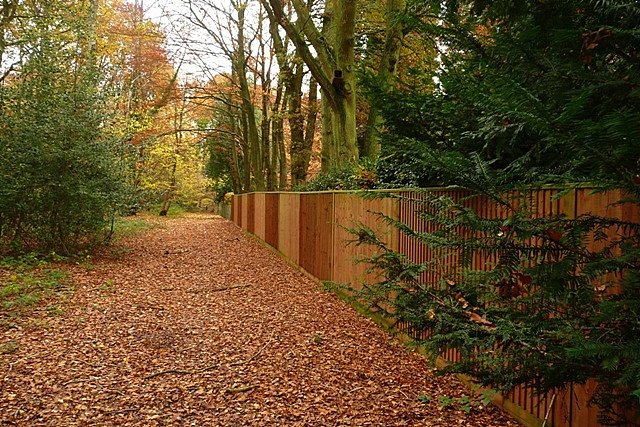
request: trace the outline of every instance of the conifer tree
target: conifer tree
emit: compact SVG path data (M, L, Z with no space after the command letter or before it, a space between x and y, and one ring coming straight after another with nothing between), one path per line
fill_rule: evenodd
M621 408L638 408L640 384L640 223L585 214L573 218L562 214L542 217L532 209L526 194L545 183L563 187L585 182L601 191L618 187L629 196L618 202L636 209L640 203L640 44L640 7L634 2L574 0L555 2L494 0L476 1L436 1L410 0L403 19L406 27L440 49L440 66L437 74L424 76L424 82L437 81L436 91L407 87L385 92L371 85L368 90L386 123L382 149L390 166L385 180L406 185L444 184L469 189L468 198L436 197L428 193L415 199L422 219L438 226L431 232L419 232L391 218L385 219L432 250L435 257L418 265L390 249L369 228L354 229L358 244L373 244L379 251L365 260L381 277L354 294L376 310L429 333L419 341L436 355L455 347L463 357L442 371L470 374L481 384L507 390L524 383L542 393L595 378L599 386L593 402L600 404L602 420L611 424L622 421ZM504 214L499 218L485 217L471 207L478 196ZM438 279L428 283L420 279L425 271L440 271ZM493 262L478 266L478 256Z
M637 48L639 44L640 7L632 3L577 0L562 2L461 1L433 2L411 1L404 18L405 26L441 50L439 70L433 75L424 76L425 83L436 79L439 87L434 91L428 83L423 91L414 86L391 92L381 91L374 86L370 86L371 97L385 117L386 135L384 154L405 166L395 170L406 171L404 180L413 179L420 184L451 183L455 176L446 176L437 166L441 157L476 154L497 169L509 173L510 182L531 183L598 180L600 184L634 190L639 172L637 142L640 138L639 99L640 66ZM424 173L425 162L429 167L430 173ZM394 178L402 182L403 175Z

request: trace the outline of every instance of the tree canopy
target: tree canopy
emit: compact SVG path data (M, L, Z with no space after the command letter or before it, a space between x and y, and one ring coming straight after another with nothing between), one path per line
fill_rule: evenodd
M369 80L367 86L372 100L385 118L385 156L402 166L393 179L413 185L454 184L470 185L474 177L459 171L474 170L473 162L482 161L487 168L501 174L503 182L522 183L597 182L602 185L637 191L638 143L640 139L638 29L640 13L636 4L593 1L541 2L536 1L444 2L413 1L400 18L405 26L439 51L439 67L423 77L427 83L436 81L436 87L405 84L390 92L381 92L376 80Z

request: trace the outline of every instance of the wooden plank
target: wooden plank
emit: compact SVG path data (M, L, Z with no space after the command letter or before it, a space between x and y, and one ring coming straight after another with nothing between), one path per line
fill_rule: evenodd
M246 201L246 230L251 233L255 234L255 193L247 194Z
M345 228L356 229L362 224L374 230L378 236L390 248L397 248L398 240L398 233L396 229L391 230L376 213L382 214L397 218L397 202L392 199L365 199L353 193L336 193L334 199L335 217L333 227L334 238L333 245L333 280L338 283L350 283L357 287L364 282L377 280L372 275L366 276L365 273L368 266L362 263L356 265L354 261L357 257L370 256L375 252L375 248L365 244L359 246L349 242L358 239Z
M278 240L277 249L291 261L299 265L300 227L300 195L293 193L281 193L279 196Z
M577 194L576 190L572 190L562 198L561 202L562 206L562 213L566 214L568 218L573 219L576 217L577 211L577 202L576 200Z
M636 223L640 223L640 207L638 204L630 203L626 203L621 206L621 215L618 217L624 221L632 222ZM626 199L626 194L619 192L618 200Z
M242 204L243 198L241 195L234 195L232 198L232 215L231 217L233 222L239 227L244 228L241 220Z
M241 226L244 230L248 230L248 215L249 217L248 210L249 212L248 196L249 195L246 194L242 195L242 200L240 216L240 222Z
M370 253L365 246L358 246L354 243L348 243L358 238L344 228L358 228L357 221L364 222L363 204L361 199L350 193L340 193L335 195L334 203L335 215L333 231L335 238L333 244L334 246L333 251L334 255L333 264L333 280L338 283L349 283L357 288L364 280L364 275L366 268L365 264L355 265L354 258Z
M598 414L599 410L597 407L588 404L589 400L593 395L596 387L596 382L593 380L588 380L584 385L573 385L572 414L572 425L588 427L602 427L603 425L598 422Z
M266 241L266 233L265 235L267 217L266 216L266 206L265 201L266 193L252 193L253 199L253 213L254 229L253 233L259 238L264 241Z
M238 225L237 210L239 197L237 195L233 195L232 197L231 206L231 213L230 217L231 221Z
M555 392L555 399L553 399L553 403L550 403L551 407L550 417L553 427L572 427L571 408L572 410L572 388L568 387L567 389L561 390Z
M331 280L333 257L332 228L333 216L333 193L319 193L317 194L300 194L300 222L299 265L311 274L321 280Z
M265 195L265 235L264 239L266 243L275 248L278 248L279 230L279 202L280 198L277 193L269 193Z

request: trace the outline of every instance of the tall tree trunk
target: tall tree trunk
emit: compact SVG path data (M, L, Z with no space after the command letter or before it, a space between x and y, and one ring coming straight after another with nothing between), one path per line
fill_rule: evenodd
M248 123L246 111L244 108L240 108L241 143L242 155L243 163L242 161L243 171L243 192L249 192L253 191L253 187L251 179L252 175L251 160L252 162L251 149L248 142Z
M247 56L246 56L244 30L246 3L237 6L238 20L237 49L235 53L235 68L242 100L243 112L246 122L246 128L247 132L246 136L250 152L250 163L245 165L245 168L250 168L253 179L253 184L250 188L260 191L265 191L265 180L261 140L260 140L254 107L246 75Z
M230 127L230 153L229 166L232 184L232 189L235 194L240 194L244 192L241 175L241 170L237 147L238 142L236 140L235 135L237 135L237 123L233 109L232 103L227 103L228 115Z
M279 140L279 144L277 146L279 162L280 167L279 174L279 189L283 190L287 189L288 185L288 170L286 154L286 148L284 142L284 132L282 132L282 136ZM281 122L282 125L282 119Z
M398 62L402 45L402 41L404 36L402 23L396 18L398 13L404 9L406 0L386 0L385 23L385 39L378 70L378 81L382 84L389 88L392 83L392 79L396 74ZM377 157L380 151L379 133L378 128L381 124L381 120L375 108L371 107L369 109L362 150L360 154L364 157L373 158Z
M278 171L277 187L281 190L287 189L288 183L288 173L285 142L284 139L284 119L290 84L286 82L289 80L288 65L284 66L280 65L280 71L278 86L275 99L272 105L272 116L271 127L272 143L271 147L273 159L277 159ZM274 165L274 173L275 171L275 163Z
M326 96L322 92L321 103L322 134L321 167L322 173L327 173L334 167L334 163L337 156L335 151L334 132L332 121L333 115L329 101Z
M297 96L301 96L301 88L297 90L295 88L294 72L292 68L292 62L287 47L289 42L288 39L283 40L279 31L279 27L278 20L266 0L263 0L263 5L269 17L270 23L269 29L273 42L273 47L280 71L278 82L278 88L276 100L273 106L273 123L272 130L274 157L277 153L279 164L279 189L286 189L288 186L288 174L286 150L284 139L284 117L289 109L290 128L292 127L291 122L292 99ZM289 20L291 16L291 8L286 14ZM292 141L295 141L296 137L292 135Z
M313 145L315 141L316 127L318 111L318 100L317 96L318 88L318 84L312 76L309 85L309 91L308 104L307 119L305 133L305 144L304 142L305 149L304 153L305 175L305 180L307 179Z
M267 191L272 191L276 188L275 177L276 158L272 157L271 142L271 122L272 118L270 105L271 85L270 71L272 59L272 52L267 53L267 45L263 37L264 31L263 25L264 19L263 11L261 11L258 19L257 38L259 45L259 80L256 79L254 85L255 91L260 93L261 105L261 120L260 127L262 162L265 178L265 187ZM256 87L260 81L260 87Z
M336 104L332 106L335 145L337 149L336 165L341 165L358 162L357 136L355 82L355 30L356 0L339 0L336 12L335 40L334 49L336 53L336 69L333 77L332 84L335 91L333 98ZM338 80L341 75L342 81Z
M291 82L291 94L289 102L289 113L288 118L291 138L290 145L291 167L291 179L294 186L304 181L305 175L305 167L303 162L304 140L304 117L302 111L302 85L304 73L303 64L297 61Z
M280 114L284 89L282 85L279 84L276 92L276 96L272 105L271 136L271 155L273 166L271 170L273 176L269 176L269 180L274 189L282 189L286 188L286 158L280 157L280 145L284 146L284 122L281 112ZM282 173L282 164L284 163L284 185L283 187L282 177L278 178L277 175Z
M309 86L309 91L308 108L306 118L302 108L302 68L301 63L296 72L294 87L299 92L293 94L290 112L290 123L292 139L291 144L291 167L292 185L303 183L306 181L310 162L312 148L314 140L317 117L317 83L312 77Z
M357 161L358 157L356 138L356 107L354 69L355 60L354 53L356 0L328 0L325 5L322 32L314 26L309 5L305 5L302 0L291 0L299 20L295 23L291 22L284 13L281 2L277 0L262 0L266 7L270 7L275 18L285 31L295 46L297 51L321 89L323 104L323 169L326 170L334 166L339 166ZM329 130L328 121L332 124ZM313 53L309 47L313 47Z
M274 43L279 65L280 71L276 98L272 106L272 154L273 158L277 158L279 179L278 180L278 188L282 190L286 189L288 185L288 171L284 133L284 119L287 107L287 101L290 95L291 79L291 71L289 63L286 59L286 52L284 52L277 47L279 43Z
M263 158L263 163L265 172L266 188L269 192L275 190L276 185L275 174L277 158L272 156L271 142L271 123L272 119L269 102L270 84L265 78L267 72L264 72L262 79L263 83L261 109L262 113L261 126L261 135Z

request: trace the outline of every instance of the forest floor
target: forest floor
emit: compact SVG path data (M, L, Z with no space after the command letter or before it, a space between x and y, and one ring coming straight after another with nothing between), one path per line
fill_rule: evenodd
M519 424L496 408L450 402L471 392L453 377L435 377L424 358L395 341L393 337L244 233L232 223L213 215L189 215L179 218L154 219L155 227L119 242L87 262L59 267L69 270L70 292L44 300L18 315L0 311L0 426L496 426L515 426Z

